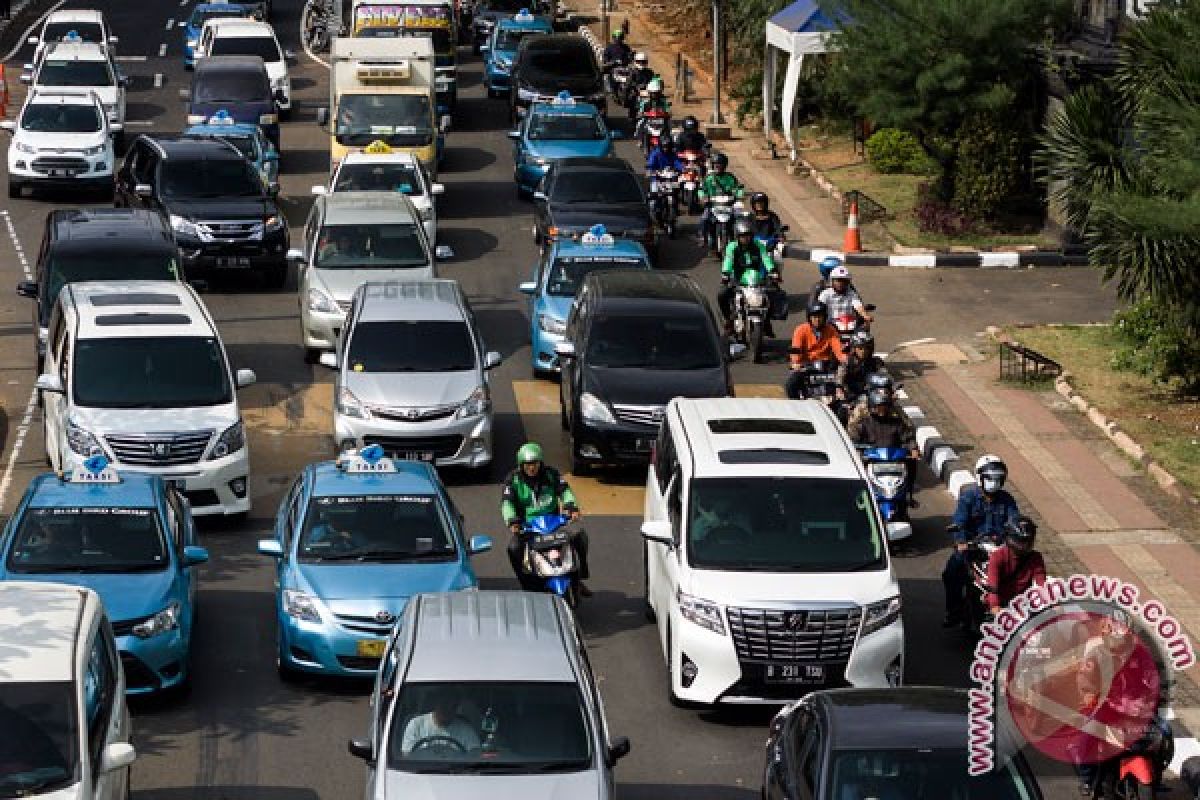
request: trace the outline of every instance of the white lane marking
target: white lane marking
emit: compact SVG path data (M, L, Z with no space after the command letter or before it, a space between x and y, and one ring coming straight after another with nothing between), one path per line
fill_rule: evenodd
M166 56L167 52L168 45L165 43L160 44L158 54L160 58Z
M118 56L114 59L120 63L141 63L147 61L147 56L141 55L128 55L124 56Z
M306 54L310 59L328 69L330 69L330 64L318 57L309 47L304 35L304 20L305 16L304 9L306 9L309 3L307 1L300 15L299 31L301 44Z
M33 389L18 426L4 471L0 479L0 509L2 509L8 490L11 486L14 468L23 446L37 406L37 390ZM8 236L20 263L26 280L32 280L33 276L29 263L16 232L8 210L0 210L0 216L4 221Z
M910 340L895 345L891 350L894 351L905 348L918 345L930 344L936 342L936 338L932 337L927 337L918 339Z
M179 2L180 7L186 7L189 1L190 0L180 0L180 4Z
M27 40L33 33L35 29L42 25L42 24L48 16L60 7L65 4L66 0L59 0L51 6L18 37L17 42L14 46L1 60L5 62L10 61L14 58L21 48L25 46Z
M162 73L156 73L154 76L154 88L161 88L163 85L163 79L164 77Z
M165 30L170 31L174 29L175 24L175 20L172 18L167 21L165 26Z

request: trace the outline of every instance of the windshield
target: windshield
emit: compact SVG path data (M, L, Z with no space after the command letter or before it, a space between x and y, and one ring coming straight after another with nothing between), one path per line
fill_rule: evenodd
M84 407L133 409L180 408L222 405L232 402L227 366L217 338L211 337L124 337L77 340L73 380L76 404Z
M232 144L248 159L253 160L258 157L258 152L254 137L250 136L240 136L226 135L222 134L219 138Z
M102 252L92 251L57 253L49 260L43 280L41 319L43 324L48 317L52 304L64 285L71 282L86 280L181 280L181 274L175 255L169 251L162 251L142 253L134 252L122 252L118 250Z
M560 79L594 78L597 74L597 68L592 54L584 43L577 47L573 46L531 49L527 50L520 63L520 67L523 77L534 82L552 81Z
M423 196L422 183L415 166L400 163L382 164L359 163L361 164L344 164L338 172L334 191L398 191L410 196Z
M169 561L155 511L148 508L56 507L27 509L14 536L7 567L15 573L112 572L160 571L166 568Z
M519 45L520 40L532 33L545 33L545 31L527 31L507 29L503 29L498 32L494 49L498 51L516 51Z
M492 12L516 12L529 6L528 0L482 0L478 5L479 13Z
M476 683L405 683L393 707L387 757L389 769L409 772L519 774L580 771L590 768L592 760L590 727L578 688L573 682L480 682Z
M315 266L326 269L423 267L430 263L416 224L378 224L356 225L333 225L323 228L318 242Z
M561 175L554 184L551 202L558 204L582 204L601 205L624 204L644 204L640 183L631 173L615 170L572 170Z
M473 370L476 364L475 349L467 325L460 321L426 321L382 322L364 322L355 327L348 351L348 363L354 372L379 373L412 372L442 372Z
M37 85L47 87L69 87L73 86L90 87L108 87L114 85L114 79L108 63L104 61L88 61L76 60L66 61L46 60L39 71Z
M588 335L587 365L592 367L684 370L717 369L723 362L709 321L701 312L685 315L657 316L612 315L597 314Z
M851 794L855 797L885 797L897 800L921 800L936 798L963 800L1031 800L1035 797L1011 763L980 776L969 776L967 766L966 748L950 750L939 749L877 750L834 750L832 777L829 796L840 798Z
M75 782L77 765L74 687L70 682L0 682L0 798L14 798L40 794Z
M101 130L102 122L99 114L94 106L86 105L34 103L27 105L21 119L21 127L28 131L62 133L94 133Z
M250 103L267 104L273 102L268 80L265 72L234 70L209 70L203 72L198 78L193 80L193 103Z
M189 22L189 26L194 29L200 29L207 20L218 18L240 18L246 16L244 12L240 10L196 10L192 15Z
M539 113L534 116L528 128L528 135L530 140L570 140L587 141L604 139L605 135L596 117L574 114Z
M883 543L868 487L860 480L813 478L749 477L743 478L699 479L692 481L688 530L689 560L694 567L708 569L783 572L840 572L885 567ZM770 473L771 463L763 463L765 475Z
M433 141L432 114L428 95L379 95L343 94L339 100L335 132L338 143L347 146L364 147L379 139L389 146L410 147L426 146Z
M239 55L258 56L268 63L283 61L283 56L276 41L273 37L263 36L218 36L213 39L209 55L215 56L222 55Z
M171 160L164 162L162 185L163 195L171 198L261 197L264 191L261 177L257 171L243 160L230 159L226 160L185 161Z
M573 297L588 274L596 270L630 268L647 268L646 262L639 258L614 256L586 256L582 257L561 257L556 259L547 280L547 294L555 296Z
M106 44L103 39L103 33L101 25L97 23L61 21L47 23L44 29L42 40L46 42L55 42L60 41L72 32L78 35L83 42Z
M367 495L359 496L317 497L310 502L297 554L301 561L448 561L454 558L456 549L437 498L432 495Z

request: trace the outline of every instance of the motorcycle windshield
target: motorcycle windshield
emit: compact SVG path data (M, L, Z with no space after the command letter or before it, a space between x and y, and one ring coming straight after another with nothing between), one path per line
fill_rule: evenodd
M873 447L862 448L862 456L865 461L881 462L904 461L908 456L908 452L901 448Z
M556 514L549 514L536 517L528 522L527 526L530 531L540 535L544 535L553 533L563 526L570 520L568 516Z

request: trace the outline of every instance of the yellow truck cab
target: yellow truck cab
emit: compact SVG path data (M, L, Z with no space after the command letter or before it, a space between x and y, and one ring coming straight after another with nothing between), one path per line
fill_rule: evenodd
M355 0L352 12L351 36L358 38L424 38L433 41L435 57L435 91L438 115L454 114L457 96L457 40L458 23L453 3L449 0L411 0L403 5L381 3L376 0Z
M331 174L347 153L361 150L379 140L397 150L413 153L435 178L442 149L443 135L450 125L449 116L437 117L434 94L434 45L429 39L405 37L397 39L361 38L338 38L333 41L331 51L330 106L318 109L317 122L330 132Z

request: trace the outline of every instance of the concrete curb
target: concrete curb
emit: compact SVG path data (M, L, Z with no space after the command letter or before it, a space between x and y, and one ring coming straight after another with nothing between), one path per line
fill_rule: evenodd
M1196 506L1200 506L1200 500L1189 492L1178 479L1150 457L1147 451L1119 427L1117 422L1106 417L1103 412L1078 393L1070 382L1071 374L1065 372L1055 379L1055 391L1103 432L1120 451L1143 467L1161 490L1174 499ZM997 342L1013 341L998 326L989 326L985 331Z
M942 252L910 254L867 253L845 253L841 251L788 243L784 243L780 248L781 256L797 260L818 262L831 255L842 260L849 266L916 268L921 269L944 268L1016 269L1023 268L1085 266L1089 263L1088 254L1080 252L1033 250Z

